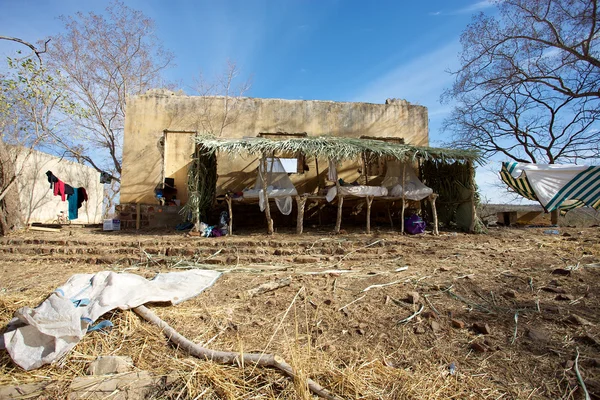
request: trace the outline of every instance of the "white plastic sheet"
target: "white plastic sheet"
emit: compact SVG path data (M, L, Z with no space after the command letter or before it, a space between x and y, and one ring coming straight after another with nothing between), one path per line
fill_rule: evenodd
M3 336L4 345L14 362L26 370L34 369L57 360L73 348L87 332L89 326L104 314L114 309L130 309L149 302L167 302L177 304L199 294L214 283L221 273L215 271L194 269L180 272L160 273L152 280L148 280L141 276L133 274L104 271L94 274L76 274L47 298L42 304L35 308L24 307L18 310Z

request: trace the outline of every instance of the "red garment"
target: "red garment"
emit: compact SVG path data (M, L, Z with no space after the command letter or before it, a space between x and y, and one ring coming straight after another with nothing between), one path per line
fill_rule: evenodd
M57 182L54 183L54 196L56 196L60 195L62 201L65 201L65 186L64 182L58 179Z

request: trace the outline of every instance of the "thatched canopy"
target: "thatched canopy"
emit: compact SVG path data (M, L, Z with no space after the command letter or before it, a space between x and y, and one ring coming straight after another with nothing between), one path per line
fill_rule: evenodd
M229 138L215 138L203 136L198 136L195 140L200 144L210 153L219 152L234 155L244 153L260 155L276 153L302 153L307 156L339 160L354 159L367 152L377 156L390 156L402 161L411 161L418 158L426 160L444 160L480 161L480 156L476 151L414 146L406 144L393 143L379 140L327 136L298 138L297 137L278 140L258 137L254 138L233 139Z

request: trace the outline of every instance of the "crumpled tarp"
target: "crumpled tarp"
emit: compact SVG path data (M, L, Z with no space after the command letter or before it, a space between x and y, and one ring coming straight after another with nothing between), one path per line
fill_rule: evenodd
M149 302L168 302L176 304L196 296L214 283L221 273L209 270L194 269L180 272L158 273L152 281L135 274L104 271L94 274L75 274L36 308L24 307L16 311L14 317L3 336L4 345L14 362L26 370L34 369L57 360L73 348L83 337L94 322L104 314L116 308L124 310L134 308Z

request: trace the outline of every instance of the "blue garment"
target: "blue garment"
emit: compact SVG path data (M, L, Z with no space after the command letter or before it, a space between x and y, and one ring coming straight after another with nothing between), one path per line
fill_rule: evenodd
M74 220L78 218L78 190L74 190L74 193L68 196L68 200L69 208L68 206L69 216L69 220Z

